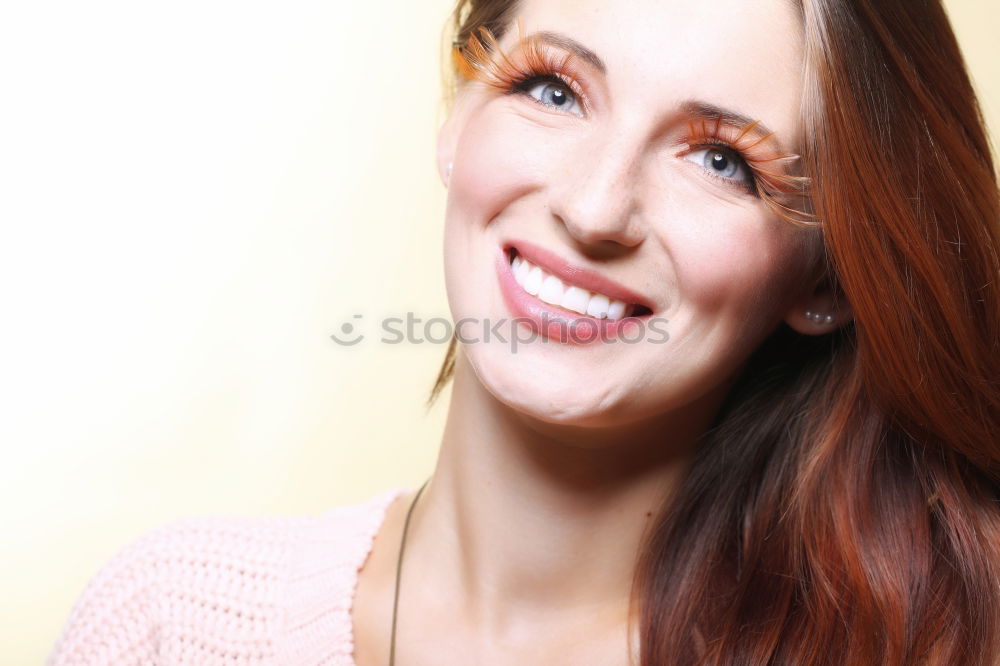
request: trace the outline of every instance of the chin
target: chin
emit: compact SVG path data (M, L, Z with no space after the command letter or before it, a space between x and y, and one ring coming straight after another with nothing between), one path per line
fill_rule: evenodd
M637 416L630 413L635 403L629 401L621 387L615 385L607 373L592 364L566 362L565 358L558 359L547 357L543 350L521 350L514 356L507 352L480 348L474 350L466 349L466 355L481 386L499 402L524 416L544 423L591 428L611 427L624 424Z

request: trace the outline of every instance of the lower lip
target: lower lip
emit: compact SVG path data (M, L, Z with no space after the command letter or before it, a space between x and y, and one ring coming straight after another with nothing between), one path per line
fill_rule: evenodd
M576 313L553 306L526 292L516 280L507 253L501 250L497 262L499 282L505 303L514 315L516 323L524 326L545 338L567 344L583 345L617 340L621 336L632 338L641 326L640 317L625 317L618 320L600 319Z

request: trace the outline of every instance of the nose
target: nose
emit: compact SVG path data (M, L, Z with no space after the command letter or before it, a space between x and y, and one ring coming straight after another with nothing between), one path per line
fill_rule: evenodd
M556 182L551 185L550 210L574 240L591 251L616 253L639 245L647 233L641 221L636 170L637 153L626 146L606 141L585 142L581 142L579 153L560 165Z

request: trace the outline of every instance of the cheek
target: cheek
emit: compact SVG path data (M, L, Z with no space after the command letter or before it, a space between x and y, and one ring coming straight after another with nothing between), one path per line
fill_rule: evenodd
M503 307L495 280L492 262L500 244L498 216L522 217L530 223L530 216L539 212L518 211L532 191L539 188L540 148L545 145L520 117L494 102L469 109L468 118L457 138L449 187L445 225L445 281L453 316L487 316Z
M532 132L515 118L504 118L510 114L491 110L474 111L458 140L454 161L454 169L449 188L449 207L458 213L464 226L470 223L486 225L511 202L530 190L539 170L539 152L531 148L539 143L532 140Z
M799 273L797 269L801 255L801 243L791 229L765 211L737 209L722 211L716 209L693 212L691 218L698 221L697 229L691 227L673 234L666 242L674 264L680 293L689 304L704 312L729 313L744 320L765 315L770 319L780 307Z

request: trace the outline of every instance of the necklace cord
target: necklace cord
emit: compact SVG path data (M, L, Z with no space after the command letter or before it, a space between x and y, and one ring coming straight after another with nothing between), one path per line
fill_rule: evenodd
M401 570L407 535L412 514L417 501L430 479L429 477L420 488L412 500L406 516L402 533L396 569L395 586L392 617L390 647L389 666L394 666L395 656L395 642L397 622L397 614L401 577Z

